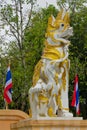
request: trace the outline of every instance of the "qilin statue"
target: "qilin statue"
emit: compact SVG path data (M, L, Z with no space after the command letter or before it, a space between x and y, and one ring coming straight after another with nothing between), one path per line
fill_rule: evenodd
M68 92L69 86L69 78L70 60L68 59L69 51L68 53L68 48L70 44L70 41L67 39L73 34L73 30L71 26L70 28L70 20L68 12L66 12L63 10L61 10L58 14L56 18L54 18L54 16L49 17L48 21L48 25L46 33L46 39L44 43L44 46L43 53L40 60L35 67L33 78L33 85L29 90L29 91L30 110L32 118L39 117L44 117L42 116L49 117L72 117L73 115L73 114L69 112Z

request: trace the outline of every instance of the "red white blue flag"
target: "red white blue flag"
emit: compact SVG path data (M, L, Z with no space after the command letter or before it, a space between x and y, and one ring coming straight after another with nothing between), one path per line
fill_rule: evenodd
M4 91L4 98L5 100L9 105L12 101L12 78L10 68L10 66L8 66L6 76L6 81Z
M74 90L72 100L71 106L76 107L76 114L79 115L80 114L79 103L79 95L78 82L78 75L75 76L74 86Z

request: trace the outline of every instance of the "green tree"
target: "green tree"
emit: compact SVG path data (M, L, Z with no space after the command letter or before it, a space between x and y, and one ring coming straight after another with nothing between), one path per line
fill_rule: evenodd
M17 21L13 20L11 21L11 17L13 19L14 13L10 13L14 11L13 10L11 6L9 11L9 5L8 5L4 8L2 8L2 18L3 18L5 23L7 23L8 22L4 15L6 12L9 21L8 25L11 26L12 32L14 36L15 37L16 41L10 42L8 46L8 53L6 58L10 57L9 58L11 61L11 67L13 83L13 101L11 105L8 106L11 108L24 110L22 111L28 111L29 106L28 93L29 87L33 86L32 85L32 78L35 65L37 63L41 56L42 50L44 44L43 43L45 38L45 34L47 23L48 17L52 14L56 12L57 12L55 8L56 7L51 6L47 9L42 9L37 12L32 12L32 20L30 20L30 16L28 22L25 27L23 35L23 38L22 38L20 34L19 33L21 28L20 26L24 26L21 23L19 24L20 20L20 18L18 15ZM17 30L18 29L13 27L17 26L16 27L19 25L19 30L18 30L19 32L16 32ZM16 21L18 25L13 26L13 23L16 24ZM15 34L17 37L17 39L16 39ZM21 38L23 39L21 40L20 40ZM18 20L19 17L19 22ZM18 38L19 40L17 41ZM9 14L7 13L9 12ZM16 31L14 30L16 29ZM8 34L9 36L9 33Z
M87 96L86 98L87 92L87 79L86 81L87 73L87 55L86 57L87 53L87 42L86 37L87 39L86 32L87 16L86 17L87 10L87 6L86 8L87 1L85 0L77 0L79 1L75 0L57 0L57 4L60 9L62 8L66 10L69 10L71 19L71 26L73 27L74 33L73 37L71 38L70 55L71 64L70 73L70 87L69 96L70 102L71 104L72 95L74 87L74 81L73 81L76 74L77 73L79 77L79 84L80 96L80 100L81 114L85 117L83 118L87 118L86 115L87 115L86 111L87 107ZM75 115L75 108L74 110L71 106L71 108Z
M26 49L24 45L25 42L23 41L25 40L24 37L25 30L31 25L31 17L33 17L33 13L34 5L36 1L37 0L11 0L10 3L9 3L2 1L0 4L1 10L0 8L1 20L1 27L5 29L5 34L9 36L9 40L12 35L12 38L7 48L7 59L9 56L9 60L10 58L12 64L12 68L16 67L17 70L15 70L13 75L14 79L13 81L14 87L14 89L13 94L15 98L14 99L18 101L18 104L15 104L16 108L24 110L28 109L24 106L28 103L25 103L26 92L28 88L29 84L26 77L27 77L27 68L28 70L26 63L25 53L25 49ZM24 10L23 5L25 4L29 6L29 10L27 11L27 15L24 14ZM12 106L10 107L14 107L14 103L10 105ZM17 93L16 96L15 93L17 92L19 92L19 94ZM16 80L16 78L18 79L20 80ZM16 88L16 92L15 89L15 87ZM27 21L26 19L27 16ZM12 42L13 41L15 42ZM19 86L16 86L17 85ZM20 100L22 101L19 101Z
M82 7L83 9L87 2L86 0L60 0L62 1L58 0L57 0L57 4L59 8L62 8L67 10L71 9L69 10L73 12L74 15L74 11L75 12L82 9Z
M86 113L85 107L87 107L86 105L87 103L87 96L86 98L87 92L87 79L86 81L87 73L87 41L86 30L87 18L86 14L87 10L87 7L84 7L83 9L75 13L74 17L71 18L71 23L73 27L74 31L74 34L72 38L71 39L70 54L71 63L70 76L70 84L71 88L70 90L72 91L73 84L72 83L72 78L73 80L76 73L77 73L79 77L79 82L80 98L80 106L84 106L84 108L82 107L81 111L83 114Z

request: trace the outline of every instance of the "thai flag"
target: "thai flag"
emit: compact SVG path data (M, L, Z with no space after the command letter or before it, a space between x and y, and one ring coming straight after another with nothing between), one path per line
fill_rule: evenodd
M74 89L72 101L71 106L76 107L76 114L79 115L80 114L79 103L79 95L78 82L78 75L76 75L75 78L74 85Z
M8 66L6 76L6 81L4 91L4 98L5 100L9 105L12 101L12 79L11 75L10 66Z

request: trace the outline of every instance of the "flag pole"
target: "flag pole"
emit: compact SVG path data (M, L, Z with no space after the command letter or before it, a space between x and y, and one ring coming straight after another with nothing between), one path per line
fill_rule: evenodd
M8 104L5 100L5 107L7 111L8 109ZM10 66L10 58L8 61L8 66Z
M9 58L8 66L10 66L11 62L11 60Z
M8 104L5 100L6 110L8 110Z
M75 61L76 63L75 75L74 84L75 84L76 77L78 73L78 56ZM77 112L76 108L77 109L75 106L75 112L76 118L78 116Z

